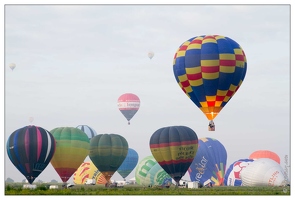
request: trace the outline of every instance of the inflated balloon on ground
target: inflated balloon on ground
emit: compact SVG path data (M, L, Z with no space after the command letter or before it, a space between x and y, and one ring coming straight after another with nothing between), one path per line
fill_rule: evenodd
M87 162L83 162L74 174L73 179L74 183L77 184L85 184L88 179L94 179L96 182L96 184L103 184L108 183L103 175L96 167L92 161Z
M249 157L251 159L255 160L261 158L269 158L275 161L279 164L280 164L280 158L275 152L268 150L258 150L256 151L255 151L252 153L251 154Z
M59 175L63 182L67 182L87 156L88 156L89 152L89 140L86 134L81 130L77 128L71 127L59 127L51 130L51 132L56 141L56 152L52 158L51 163L53 167Z
M221 142L216 139L207 137L205 138L199 138L199 147L196 155L188 170L191 181L196 181L202 184L210 179L214 186L222 186L224 183L224 176L226 168L227 156L227 152L224 146Z
M11 134L8 138L6 147L8 156L11 161L18 170L23 174L31 185L34 181L43 171L48 165L52 158L55 152L56 143L54 138L52 134L44 128L36 126L25 126L25 127L18 129Z
M138 158L139 158L138 154L134 149L130 148L129 147L127 155L123 162L120 166L117 171L124 179L131 173L136 166L138 162Z
M252 187L261 186L284 186L289 182L287 178L285 175L283 168L275 161L271 159L267 158L261 158L254 161L250 164L243 170L241 171L240 176L242 183L243 186L248 186Z
M136 167L135 174L136 183L139 185L146 186L162 186L171 185L172 183L172 178L167 173L158 163L152 155L150 155L141 160Z
M154 157L159 164L174 180L178 185L181 178L185 175L195 156L197 152L198 148L198 139L197 135L191 128L184 126L170 126L168 127L164 127L159 129L153 133L150 139L150 149Z
M224 178L224 185L227 186L241 186L242 184L242 180L240 179L240 175L241 171L247 167L250 163L254 161L253 159L239 159L231 164L226 170L226 172Z
M102 173L108 182L110 179L113 175L118 169L121 165L126 157L128 152L128 143L126 139L122 136L118 134L100 134L93 137L90 141L90 148L89 157L94 164L101 173Z

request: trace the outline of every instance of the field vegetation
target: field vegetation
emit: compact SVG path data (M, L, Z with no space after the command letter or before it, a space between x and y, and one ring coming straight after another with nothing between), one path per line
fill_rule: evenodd
M37 184L37 189L23 189L23 184L19 183L13 183L7 184L6 182L5 191L5 195L290 195L290 187L234 187L226 186L207 188L197 188L193 189L185 188L178 188L174 186L168 188L156 186L152 187L145 187L137 185L127 185L123 187L111 188L107 188L103 185L76 185L70 188L66 188L62 187L62 184L56 184L59 186L58 189L49 189L49 184Z

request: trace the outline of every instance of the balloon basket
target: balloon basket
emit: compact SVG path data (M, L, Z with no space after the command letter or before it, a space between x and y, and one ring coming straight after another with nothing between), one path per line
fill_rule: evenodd
M211 120L209 123L208 127L208 131L215 131L215 125L213 121Z
M215 126L213 127L208 126L208 131L215 131Z

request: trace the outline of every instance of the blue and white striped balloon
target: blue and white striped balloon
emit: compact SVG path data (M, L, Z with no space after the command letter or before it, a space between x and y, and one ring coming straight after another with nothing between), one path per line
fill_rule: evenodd
M87 137L88 135L89 140L95 136L97 135L96 131L87 125L80 125L75 128L77 128L81 130L85 133L86 133Z

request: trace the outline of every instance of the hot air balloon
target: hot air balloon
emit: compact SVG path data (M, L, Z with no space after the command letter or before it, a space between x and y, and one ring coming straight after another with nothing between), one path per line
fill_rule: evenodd
M192 101L206 116L210 122L209 130L214 131L215 127L213 120L234 95L240 87L246 74L247 68L247 63L245 53L239 44L228 37L217 35L204 35L200 36L194 37L184 42L178 49L175 54L173 62L173 69L176 80L180 87L184 92Z
M284 174L284 171L282 167L275 161L271 159L267 158L262 158L255 160L244 169L240 172L240 177L242 181L242 186L249 186L253 187L258 186L285 186L288 182Z
M9 66L11 70L15 70L13 69L17 66L16 65L15 63L10 63Z
M121 112L125 117L128 121L128 125L130 125L130 121L139 109L140 105L140 100L137 95L130 93L126 93L122 95L118 98L118 105L119 109Z
M170 126L161 128L154 132L150 139L150 149L154 157L159 164L171 177L178 185L181 178L185 175L195 156L198 149L198 139L197 135L191 128L184 126Z
M77 128L81 130L85 133L86 133L87 137L88 135L89 140L95 136L97 135L96 131L87 125L79 125L75 128Z
M154 52L150 51L149 53L148 51L148 56L151 60L154 56Z
M154 186L152 185L160 186L164 186L171 185L172 183L172 178L167 173L158 163L152 155L150 155L141 160L138 164L135 171L135 175L136 183L143 186Z
M34 119L33 117L29 117L29 122L32 123Z
M241 171L247 167L247 166L255 160L252 159L239 159L231 164L226 170L226 172L224 176L224 185L227 186L241 186L242 182L241 178L240 180L240 175Z
M127 155L125 159L118 169L117 171L122 177L125 181L125 179L133 170L136 166L138 162L138 154L134 149L130 148L129 147Z
M89 154L89 140L86 134L81 130L77 128L71 127L59 127L50 131L55 139L56 141L56 152L51 160L51 164L59 175L61 179L65 184L68 180L74 173L78 169L80 165Z
M214 186L222 186L224 183L224 175L226 168L227 152L224 146L218 140L211 138L199 138L199 145L197 153L195 157L188 170L191 181L196 181L202 184L204 184L209 178Z
M33 182L47 166L52 158L55 152L55 140L51 133L45 129L41 127L35 126L25 126L25 127L18 129L12 133L9 137L7 141L7 154L11 161L19 171L23 174L30 184L34 183Z
M108 182L113 175L121 165L126 157L128 152L128 143L125 138L120 135L116 134L101 134L94 136L90 141L90 151L89 156L92 161L97 168L104 176Z
M91 160L87 162L83 162L74 174L73 180L75 184L85 184L88 178L89 179L94 179L96 182L96 184L103 184L108 183L103 175L96 167Z
M248 157L251 159L255 160L261 158L269 158L275 161L279 164L280 164L280 157L274 152L267 150L258 150L254 152Z

